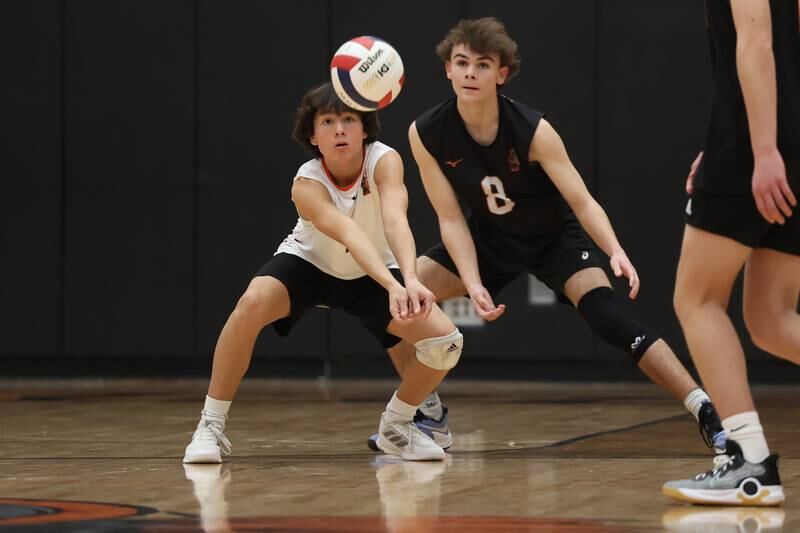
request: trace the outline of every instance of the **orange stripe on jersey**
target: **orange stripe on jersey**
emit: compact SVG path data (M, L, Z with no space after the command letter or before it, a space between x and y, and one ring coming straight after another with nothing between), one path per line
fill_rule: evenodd
M346 187L339 186L333 177L325 162L324 158L321 159L322 166L326 176L337 189L346 192L352 189L358 180L358 176L353 182L353 183ZM362 148L362 156L361 169L359 175L361 178L364 173L365 153L365 149Z

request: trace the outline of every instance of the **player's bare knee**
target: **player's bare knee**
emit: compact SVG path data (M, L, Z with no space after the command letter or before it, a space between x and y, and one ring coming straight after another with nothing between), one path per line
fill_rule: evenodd
M768 313L757 314L753 312L749 313L745 312L745 324L753 343L760 349L776 356L793 360L793 356L792 352L800 352L800 347L795 347L796 349L792 351L791 341L788 341L783 329L783 321L781 317Z
M466 293L463 283L459 277L434 260L424 255L417 258L417 273L419 281L435 294L437 301L442 301L453 297L462 295Z
M680 322L683 323L689 319L689 314L696 309L699 303L698 301L692 299L692 292L678 282L675 287L673 295L673 308Z
M416 353L417 359L424 365L437 370L449 370L456 366L460 358L463 348L463 336L457 328L450 333L450 334L438 337L433 337L421 340L415 343Z
M240 298L234 311L235 316L241 320L260 322L264 322L269 320L270 310L270 293L256 277L250 284L244 293Z

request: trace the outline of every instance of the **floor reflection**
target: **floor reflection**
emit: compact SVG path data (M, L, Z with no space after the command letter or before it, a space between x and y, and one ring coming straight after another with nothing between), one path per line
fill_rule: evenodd
M431 525L430 517L439 516L442 476L452 462L452 456L448 454L444 461L405 461L399 458L387 455L377 455L372 463L376 470L376 475L386 531L394 533L423 532ZM426 517L424 521L417 518Z
M200 527L207 533L226 533L231 531L228 513L228 505L225 498L225 488L232 478L231 472L227 469L223 469L223 464L183 464L184 470L187 479L192 482L194 495L200 506Z
M781 508L729 507L709 507L683 506L671 509L662 516L662 524L667 531L674 531L684 533L746 533L777 532L782 531L786 512Z

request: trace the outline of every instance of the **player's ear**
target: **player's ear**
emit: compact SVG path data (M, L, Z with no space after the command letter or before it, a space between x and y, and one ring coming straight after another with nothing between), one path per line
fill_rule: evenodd
M452 80L451 74L451 70L452 64L451 60L447 60L446 62L445 60L445 65L446 75L447 79Z
M317 146L318 144L316 140L315 135L311 135L309 139L310 144L314 146Z
M498 73L497 82L495 82L499 85L503 85L506 81L508 77L509 72L509 68L508 66L504 66L499 69Z

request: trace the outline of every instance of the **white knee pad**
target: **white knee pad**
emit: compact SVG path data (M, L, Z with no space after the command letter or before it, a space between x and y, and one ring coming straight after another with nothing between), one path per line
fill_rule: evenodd
M448 335L440 337L435 337L421 340L415 344L417 359L423 364L429 367L439 370L448 370L454 367L460 358L463 347L463 336L457 328L453 332Z

